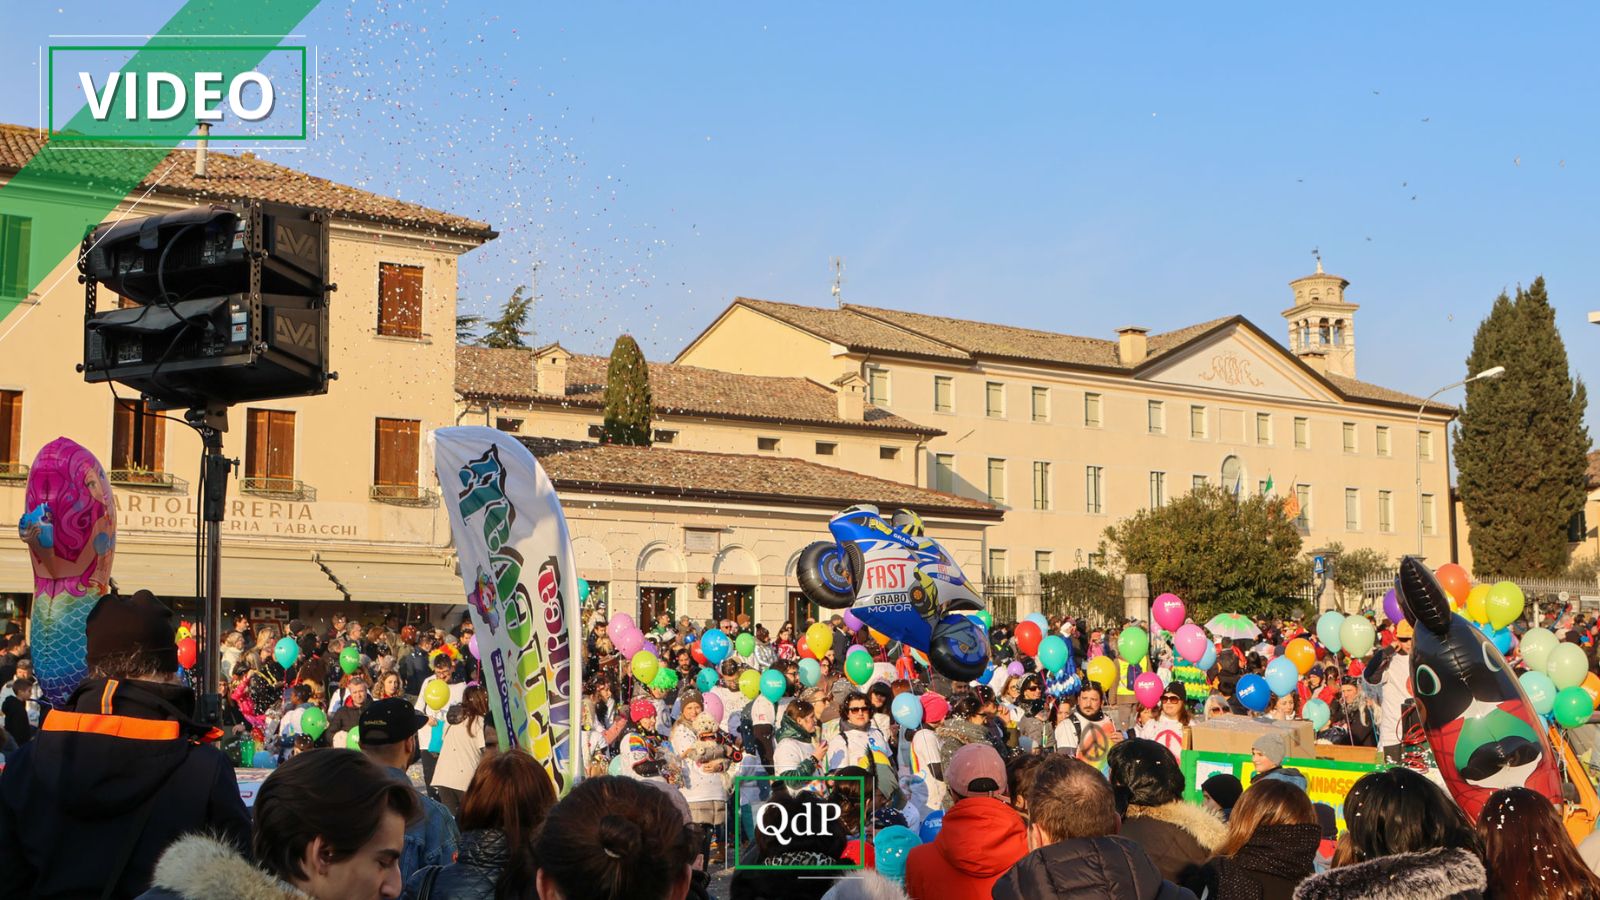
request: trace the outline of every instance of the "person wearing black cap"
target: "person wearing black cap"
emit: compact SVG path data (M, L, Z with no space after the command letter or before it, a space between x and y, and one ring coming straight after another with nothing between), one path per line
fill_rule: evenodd
M405 770L411 763L419 758L418 730L428 724L428 718L418 712L402 697L367 702L359 720L361 752L384 768L391 776L415 789ZM451 864L456 856L459 834L455 820L442 804L418 791L423 815L407 827L404 850L400 859L402 880L409 879L413 873L426 866Z
M246 851L250 844L250 821L229 759L213 744L222 732L194 720L195 693L177 678L176 620L170 610L146 590L129 597L107 595L91 611L86 623L88 676L63 708L45 718L38 736L10 757L0 780L0 897L134 897L149 887L155 862L169 843L184 833L206 830Z

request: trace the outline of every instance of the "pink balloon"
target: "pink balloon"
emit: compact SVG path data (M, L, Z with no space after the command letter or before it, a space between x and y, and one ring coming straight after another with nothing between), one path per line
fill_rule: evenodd
M617 643L620 636L632 630L637 630L632 617L625 613L616 613L609 621L606 628L607 635L612 639L613 643Z
M706 692L702 696L704 712L720 723L723 717L724 709L722 700L720 696L714 693Z
M1203 629L1198 624L1190 623L1184 625L1177 629L1174 638L1174 643L1179 655L1189 662L1197 664L1204 658L1209 641Z
M842 614L842 618L847 628L852 632L860 630L863 623L849 610L845 610Z
M1012 661L1007 668L1009 674L1013 676L1022 676L1025 672L1025 668L1020 661Z
M643 649L644 641L643 635L635 628L631 628L613 637L616 648L624 657L630 660L639 650Z
M481 660L478 647L478 640L475 632L468 641L468 648L474 658Z
M1140 704L1148 708L1155 708L1158 704L1164 687L1159 675L1153 672L1146 672L1141 674L1134 680L1134 691L1136 699Z
M1177 595L1170 593L1163 593L1156 598L1152 605L1152 618L1160 627L1170 632L1176 632L1184 623L1186 615L1186 608L1184 603Z

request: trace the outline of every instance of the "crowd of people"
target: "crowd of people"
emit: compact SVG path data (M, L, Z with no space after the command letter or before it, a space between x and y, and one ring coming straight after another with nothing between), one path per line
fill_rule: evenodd
M1383 629L1377 651L1362 660L1331 652L1258 712L1236 688L1304 632L1296 622L1258 621L1258 637L1217 641L1215 664L1195 672L1162 641L1151 641L1147 660L1119 659L1118 630L1062 618L1046 624L1070 646L1070 663L1050 671L1018 646L1019 622L992 626L994 669L974 682L951 682L911 651L836 616L822 623L828 639L807 641L819 623L782 624L775 632L744 619L697 623L660 616L648 632L656 654L677 676L640 682L614 644L603 610L584 623L584 700L580 715L587 776L560 799L545 767L520 749L501 752L469 621L447 631L398 622L259 625L240 620L222 641L227 679L221 728L203 722L174 645L180 623L146 591L102 601L87 622L89 676L59 711L38 700L26 642L14 633L1 640L0 897L665 898L710 897L709 874L731 866L733 898L1357 898L1600 898L1599 853L1574 845L1552 800L1522 787L1496 791L1475 823L1426 774L1405 673L1412 634L1404 622ZM1341 834L1330 806L1313 802L1278 730L1255 739L1248 786L1226 773L1189 786L1181 763L1195 723L1229 717L1297 720L1312 699L1330 710L1314 729L1323 742L1371 746L1397 764L1359 778L1345 799ZM748 637L713 666L699 643L711 630ZM1158 699L1134 701L1140 661L1166 676ZM247 808L239 787L240 769L270 769ZM1592 634L1580 618L1551 623L1591 653ZM790 835L757 826L767 819L815 823Z

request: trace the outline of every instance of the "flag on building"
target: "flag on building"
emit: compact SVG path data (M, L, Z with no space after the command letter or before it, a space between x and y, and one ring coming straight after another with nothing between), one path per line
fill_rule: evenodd
M1272 475L1270 473L1263 487L1263 494L1270 494L1274 487L1274 483Z
M581 697L581 648L577 581L567 525L552 484L530 451L509 435L485 426L438 428L429 437L459 559L465 597L476 631L485 681L496 716L500 750L516 743L544 765L558 790L563 792L581 775L582 755L578 750Z

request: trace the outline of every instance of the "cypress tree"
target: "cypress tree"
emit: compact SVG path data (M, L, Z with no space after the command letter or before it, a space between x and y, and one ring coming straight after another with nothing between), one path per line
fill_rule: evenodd
M1456 430L1458 486L1467 519L1475 573L1480 576L1547 577L1561 575L1569 564L1568 524L1584 507L1589 436L1583 420L1586 404L1585 386L1570 374L1567 353L1557 327L1542 276L1525 290L1518 286L1514 300L1502 292L1477 331L1466 368L1471 375L1500 364L1507 369L1502 377L1467 384L1466 402Z
M604 400L603 442L622 445L650 446L653 408L647 363L636 341L626 334L618 338L610 356Z

